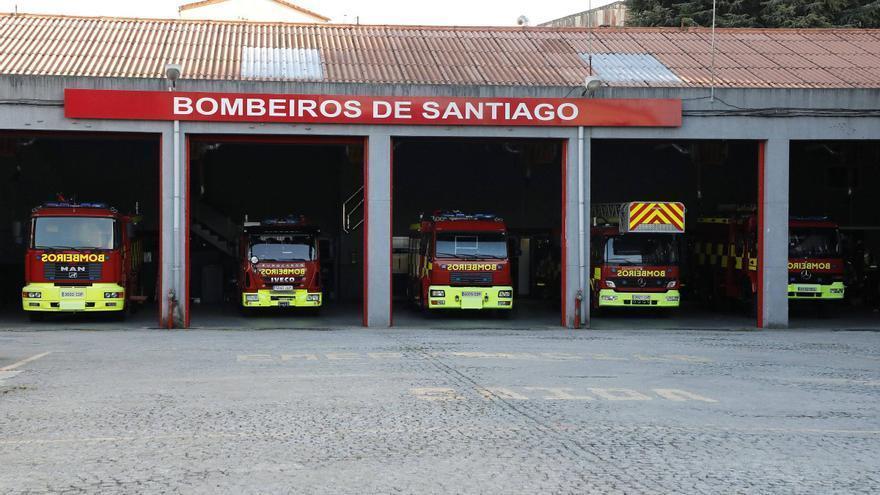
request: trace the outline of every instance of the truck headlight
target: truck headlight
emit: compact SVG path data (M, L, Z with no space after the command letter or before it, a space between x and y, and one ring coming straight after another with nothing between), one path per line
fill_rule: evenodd
M445 290L431 290L430 293L430 297L445 297Z
M248 302L258 302L259 300L259 295L257 294L246 294L244 299Z
M511 298L512 296L512 291L510 290L500 290L498 293L498 297L501 298Z
M122 296L122 292L105 292L104 294L104 298L106 299L110 299L121 298Z
M320 299L320 294L308 294L306 298L306 301L312 302L319 301Z
M25 298L41 298L41 292L26 292L22 291L22 297Z
M605 283L606 287L611 288L616 288L616 286L614 282L610 280L606 280Z

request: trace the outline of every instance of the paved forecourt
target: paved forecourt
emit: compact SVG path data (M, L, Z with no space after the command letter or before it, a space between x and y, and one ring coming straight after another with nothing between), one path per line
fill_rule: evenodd
M722 331L400 330L285 331L159 330L0 332L0 476L0 492L149 492L172 491L262 493L283 491L353 493L393 492L503 492L686 493L750 492L875 493L880 491L880 343L875 332L787 331L738 332Z

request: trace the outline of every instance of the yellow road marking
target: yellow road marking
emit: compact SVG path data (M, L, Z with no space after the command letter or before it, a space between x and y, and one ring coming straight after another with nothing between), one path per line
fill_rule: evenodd
M419 399L429 401L443 401L460 400L464 398L457 394L454 389L445 387L419 387L419 388L410 388L411 393Z
M711 403L717 403L717 400L705 397L688 391L677 389L669 389L655 388L651 390L661 397L668 400L673 401L680 402L689 400L693 400Z
M594 397L583 395L575 395L568 392L573 389L568 387L522 387L526 390L546 391L550 393L550 395L546 395L542 398L545 400L576 400L587 401L594 400Z
M34 361L51 354L51 350L50 352L46 352L35 355L22 360L7 366L0 368L0 371L10 371L30 362Z
M494 398L513 400L528 400L528 397L517 393L507 388L501 387L487 387L478 389L478 392L485 398L490 400Z
M652 398L634 390L623 388L587 388L593 393L601 398L612 401L643 401L652 400Z

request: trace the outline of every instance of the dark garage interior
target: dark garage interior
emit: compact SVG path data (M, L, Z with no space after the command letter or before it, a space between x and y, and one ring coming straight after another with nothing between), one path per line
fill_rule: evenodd
M876 313L880 305L880 211L876 205L876 187L880 182L880 141L792 141L790 147L790 214L794 217L803 217L829 220L839 227L839 255L844 261L845 300L841 303L822 308L822 312L806 304L796 304L789 306L793 324L804 324L817 317L826 320L830 318L841 319L858 326L869 324L876 325Z
M674 245L679 263L681 303L679 308L603 308L595 314L591 326L598 328L612 328L618 326L671 327L754 326L754 300L736 300L711 297L706 289L700 290L695 277L705 276L705 267L699 266L695 246L706 243L707 236L699 231L707 224L698 219L726 218L735 215L748 216L756 213L759 146L755 141L671 141L639 140L592 140L591 174L591 212L601 205L626 203L632 201L668 201L685 203L685 234L665 234L678 237ZM591 213L593 228L604 223L600 216L597 221ZM598 256L595 238L592 254ZM594 267L597 263L593 256L589 256ZM720 241L713 240L712 244L717 245Z
M192 321L194 326L238 325L271 326L275 324L313 326L360 324L363 293L363 190L364 145L361 139L337 139L291 140L249 137L245 139L206 137L193 138L190 149L190 278ZM257 308L243 317L238 312L241 305L236 285L240 262L238 249L244 221L260 221L303 214L308 224L320 228L319 241L323 303L318 314L298 308ZM343 230L343 204L348 217L348 233Z
M29 218L32 209L44 203L56 201L61 197L69 201L106 203L125 215L137 213L140 219L135 230L142 243L143 261L137 291L146 301L132 305L136 313L129 318L150 326L156 325L155 306L159 255L158 242L159 150L158 137L149 135L66 133L1 133L0 138L0 306L4 319L25 320L25 315L21 308L21 291L24 281L24 255L28 240ZM94 313L62 316L65 321L101 321L106 315Z
M462 139L396 138L393 142L393 266L394 326L504 327L517 326L558 326L560 322L561 296L561 252L563 143L557 140L523 139ZM466 213L486 213L502 217L506 224L514 294L514 310L508 315L488 311L446 310L436 314L422 314L406 297L408 250L408 238L413 224L417 224L421 213L429 214L438 211L459 210Z

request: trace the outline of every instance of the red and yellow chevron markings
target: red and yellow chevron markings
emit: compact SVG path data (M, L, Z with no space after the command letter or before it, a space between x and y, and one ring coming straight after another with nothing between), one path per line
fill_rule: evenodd
M676 202L632 202L629 206L629 231L636 231L640 225L670 225L680 231L684 231L684 204Z

